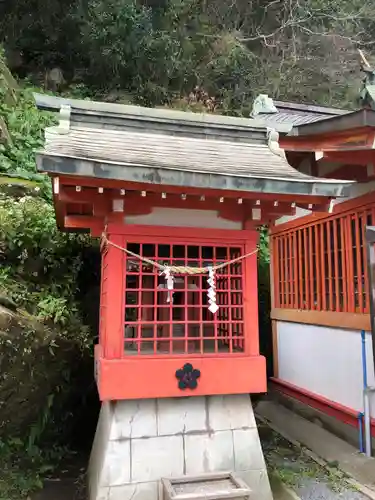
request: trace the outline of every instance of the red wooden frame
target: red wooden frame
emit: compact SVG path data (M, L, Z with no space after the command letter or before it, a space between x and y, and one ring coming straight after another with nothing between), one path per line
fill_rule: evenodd
M201 370L201 377L197 388L192 394L199 395L237 393L262 392L266 390L265 360L259 353L258 324L257 269L257 255L253 254L242 261L242 301L239 336L227 335L226 341L233 344L226 353L218 350L217 344L224 339L218 334L220 323L229 324L222 318L213 319L215 348L213 353L205 352L202 346L201 333L199 339L200 347L197 352L190 352L189 343L191 339L185 331L184 337L179 339L181 352L170 351L170 345L176 341L171 335L163 339L169 347L166 353L161 353L156 347L157 340L153 336L151 352L141 353L139 334L137 336L137 347L135 355L127 355L124 346L126 264L128 260L124 252L109 244L103 257L103 280L102 284L100 341L96 348L97 380L100 398L104 400L155 397L170 397L187 396L186 392L178 389L175 372L188 361ZM206 229L148 226L128 226L121 224L109 224L107 228L108 240L124 248L127 242L201 246L230 247L238 248L241 253L249 253L256 249L258 234L255 230L214 230ZM242 351L234 349L235 342L242 347ZM238 304L234 304L232 310L238 312ZM167 321L158 323L172 324L171 317ZM139 332L140 328L138 314L136 323ZM229 304L222 304L222 308L229 309ZM148 322L155 327L157 322ZM137 289L140 294L145 290ZM232 319L232 328L236 320ZM156 305L153 297L152 306ZM202 293L204 288L198 287Z
M375 135L375 131L370 127L363 127L355 130L349 130L341 132L335 132L327 134L320 134L305 136L288 136L280 138L280 147L287 151L301 152L314 151L341 152L347 152L354 151L356 154L365 150L371 150L373 146Z

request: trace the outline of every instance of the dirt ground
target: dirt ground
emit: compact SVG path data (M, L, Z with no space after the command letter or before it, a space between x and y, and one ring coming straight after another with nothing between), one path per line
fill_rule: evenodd
M366 497L356 490L348 483L344 474L338 471L334 473L330 472L320 466L304 453L302 449L290 443L265 424L258 422L258 428L268 469L272 477L276 478L272 483L275 500L286 500L285 493L278 486L279 479L295 492L303 500L366 500ZM87 495L85 474L89 456L80 456L74 461L62 466L57 474L45 479L45 485L43 490L33 495L31 500L87 500Z

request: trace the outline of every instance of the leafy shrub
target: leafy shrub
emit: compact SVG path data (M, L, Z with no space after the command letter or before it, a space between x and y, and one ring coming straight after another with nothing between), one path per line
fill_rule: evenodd
M95 85L106 85L110 80L113 87L120 85L127 86L127 82L131 81L137 74L137 66L144 55L145 48L153 34L152 22L149 9L137 5L136 1L116 0L89 0L81 12L81 37L82 48L89 62L89 74L95 77Z
M56 226L54 210L49 202L37 197L27 196L15 199L0 194L0 435L0 460L2 464L2 472L0 482L0 497L9 500L23 498L33 489L41 486L41 478L57 460L68 451L60 446L66 442L83 403L82 390L92 384L92 332L82 322L80 307L79 276L85 259L84 254L93 244L87 236L61 233ZM1 304L9 304L17 305L17 311L2 309Z
M55 119L51 113L40 112L36 109L32 94L33 89L29 88L16 91L17 102L12 106L7 105L0 87L0 115L6 123L11 140L9 144L0 144L0 181L1 179L1 174L33 182L26 183L26 186L35 186L40 193L46 197L50 197L50 183L47 176L36 172L35 155L35 150L42 148L44 141L44 131L46 127L54 123Z
M0 276L0 286L7 284L8 295L20 306L24 307L31 313L43 320L63 325L67 324L69 317L76 313L77 277L82 265L82 251L93 244L86 235L65 234L59 231L56 225L54 210L49 203L40 198L26 196L17 200L3 196L0 199L0 260L3 266Z

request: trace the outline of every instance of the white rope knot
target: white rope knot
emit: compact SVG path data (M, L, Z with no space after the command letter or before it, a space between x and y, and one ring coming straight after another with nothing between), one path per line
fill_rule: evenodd
M215 270L213 267L209 266L207 268L208 273L208 277L207 281L209 285L209 288L207 293L209 306L208 308L210 312L214 314L218 311L219 307L216 302L216 279Z
M167 303L173 303L173 299L174 281L174 277L169 266L165 266L163 270L160 274L164 274L166 282L167 291Z

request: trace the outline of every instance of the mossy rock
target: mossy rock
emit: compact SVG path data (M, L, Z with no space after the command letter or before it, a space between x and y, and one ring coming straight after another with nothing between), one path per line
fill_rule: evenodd
M17 96L16 92L18 89L18 85L11 72L7 66L4 60L0 56L0 84L5 90L4 101L8 106L12 106L16 104L17 100Z
M22 179L22 178L5 175L0 175L0 193L10 196L14 198L21 197L26 195L33 196L39 196L41 188L40 186L40 182L34 180Z
M17 309L17 305L13 300L6 296L0 293L0 305L11 310L12 311L16 311Z
M59 330L51 328L41 323L34 317L23 311L16 311L0 306L0 412L1 416L0 427L0 436L18 436L23 439L29 436L31 428L40 425L40 418L44 419L47 411L51 412L51 401L53 402L57 389L63 393L68 394L69 383L64 377L64 373L69 373L70 368L79 361L82 355L79 346L72 341L64 339ZM54 421L49 419L52 426Z
M12 323L14 316L13 312L9 309L5 308L0 305L0 333L3 338L8 337L8 333L7 333Z
M12 145L12 141L6 124L4 119L0 116L0 144L5 144L6 146L10 146Z

